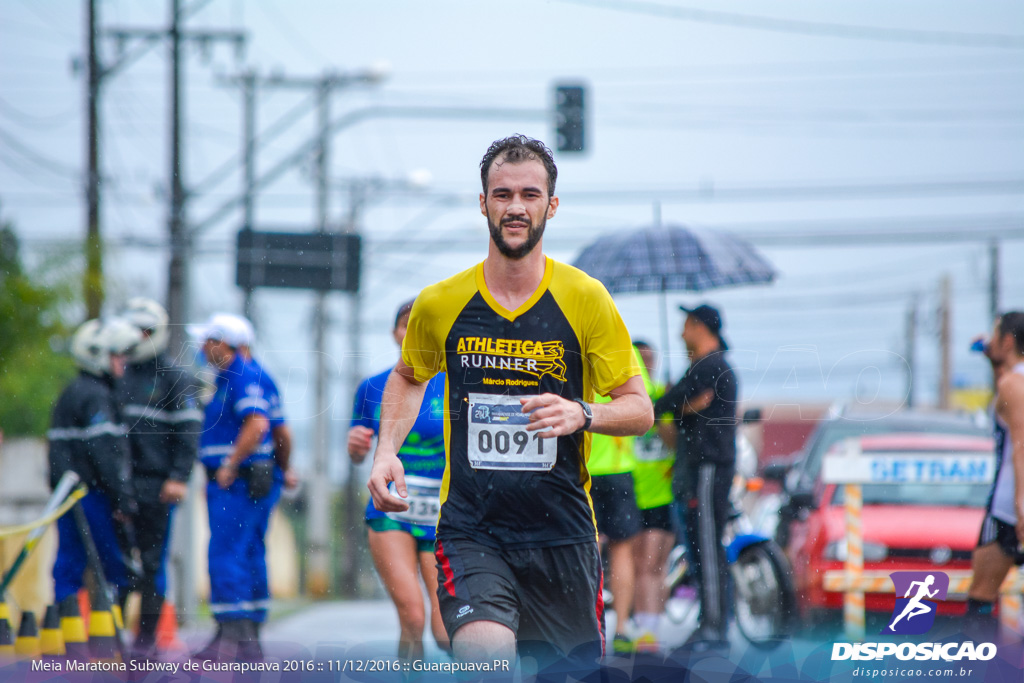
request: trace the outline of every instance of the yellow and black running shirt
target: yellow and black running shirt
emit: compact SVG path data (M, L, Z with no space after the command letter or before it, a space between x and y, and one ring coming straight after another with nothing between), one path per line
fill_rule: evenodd
M441 492L442 507L437 532L439 538L467 538L496 547L540 547L582 542L596 537L586 464L589 450L589 435L578 434L543 440L525 429L529 417L521 412L519 397L550 393L592 401L595 393L603 395L641 373L632 352L629 334L610 295L601 283L579 270L547 258L542 282L536 292L514 312L498 304L487 289L482 263L422 291L413 306L402 351L403 361L414 370L417 381L426 381L439 372L447 372L445 437L447 461Z

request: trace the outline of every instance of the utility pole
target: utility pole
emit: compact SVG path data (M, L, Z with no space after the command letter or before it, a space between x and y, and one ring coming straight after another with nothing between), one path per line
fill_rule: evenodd
M328 594L330 587L331 493L327 464L330 441L330 419L329 410L330 380L328 373L326 341L328 291L315 292L313 326L315 389L315 412L313 434L313 465L309 480L309 488L306 549L306 590L314 597L322 597ZM250 72L240 78L245 96L245 186L244 227L253 228L255 197L255 128L256 88L315 89L318 127L317 144L315 151L316 194L315 199L317 232L329 233L329 200L330 140L329 129L331 96L335 87L348 83L350 79L328 74L315 78L273 76L262 80ZM246 292L247 316L251 311L252 293Z
M990 322L994 322L999 315L1000 311L1000 241L994 238L990 243L990 284L989 288L990 302Z
M340 74L328 72L319 77L288 77L276 75L264 78L249 72L229 80L244 87L244 164L245 190L243 206L243 227L254 228L255 197L257 189L255 175L256 127L255 129L256 91L276 88L313 90L316 96L317 134L313 150L315 157L315 210L318 233L330 232L330 190L331 98L335 90L357 84L371 84L382 80L380 71L366 71ZM328 453L331 440L329 403L331 380L327 363L328 291L316 291L315 297L313 329L316 406L313 433L313 465L309 480L309 494L307 536L306 588L313 597L322 597L330 591L331 500L332 494L328 471ZM246 293L247 316L251 310L251 293Z
M360 509L356 477L356 466L350 459L348 464L344 504L344 525L345 539L341 578L339 584L341 594L346 597L356 597L358 590L359 562L359 546L357 534L359 526ZM349 314L347 335L348 347L347 387L349 396L355 396L355 390L362 378L362 369L359 361L361 356L361 286L349 294ZM359 222L363 205L366 199L365 186L357 181L351 186L349 194L349 214L345 226L346 233L358 234L360 229Z
M170 176L171 197L168 221L168 231L170 247L170 256L168 269L167 308L170 321L170 347L172 354L177 355L184 345L184 324L187 320L188 248L188 236L184 229L185 195L182 174L181 125L181 78L179 16L179 0L171 0L171 23L168 32L170 53L171 91Z
M343 505L345 540L339 560L342 569L339 584L341 596L356 597L359 585L359 562L361 514L357 466L349 460ZM375 194L389 191L416 192L425 190L430 181L430 173L418 170L405 179L365 178L356 178L346 181L342 185L348 197L348 217L344 224L345 233L360 234L362 211ZM353 396L363 377L361 365L362 353L361 345L362 333L362 300L361 286L350 292L347 338L348 346L346 356L348 363L346 375L348 395Z
M914 407L914 378L916 362L916 347L918 320L918 294L912 294L907 311L906 320L905 358L906 366L905 400L908 408Z
M184 38L206 42L229 39L238 47L244 45L245 36L242 32L222 30L182 32L176 29L176 23L184 19L187 14L201 8L204 3L196 3L182 14L177 7L177 0L173 2L171 29L114 28L106 30L100 30L96 0L87 0L86 55L86 136L87 140L86 161L86 269L83 285L88 317L97 317L100 313L104 298L101 210L101 195L102 173L99 165L101 128L100 111L102 89L106 80L147 53L149 49L171 34L177 34L179 42ZM100 37L113 40L119 47L118 58L106 63L99 54L99 41ZM73 69L77 72L79 65L78 60L73 60ZM132 50L124 49L130 41L134 41ZM181 323L172 318L171 323Z
M939 409L949 409L951 405L952 351L952 332L951 327L952 309L952 277L946 274L940 282L939 334L940 358Z
M131 41L139 41L138 49L122 54L116 62L99 70L101 80L140 57L153 45L169 40L171 102L170 167L170 203L168 219L168 230L171 250L168 271L167 309L169 316L169 350L173 357L179 357L184 345L184 327L188 313L188 267L191 254L191 237L185 222L187 194L183 178L181 110L183 67L181 60L181 44L185 41L194 41L203 44L226 41L234 44L237 55L245 45L246 35L243 31L220 29L186 30L180 25L188 17L181 11L180 0L172 0L169 28L112 28L103 32L104 36L112 39L122 46ZM200 497L199 478L193 477L190 482L190 496L179 516L178 528L187 530L185 534L176 534L172 554L181 573L173 576L179 614L186 619L196 613L195 576L192 559L200 551L191 532L194 521L194 507ZM192 10L201 5L192 5Z
M326 359L327 291L321 290L316 292L314 320L314 341L316 357L316 412L314 429L313 456L314 463L310 494L307 542L307 588L313 597L322 597L330 591L330 535L331 489L327 475L327 454L330 437L328 408L329 390ZM317 115L319 138L316 159L316 197L318 232L328 232L329 194L329 153L330 139L328 128L330 117L330 99L334 81L328 74L319 80L317 96Z
M170 125L170 204L168 214L168 233L170 244L168 275L167 308L170 322L169 350L174 356L180 352L184 343L184 325L188 316L188 301L189 263L191 256L191 238L186 223L188 194L183 175L182 132L182 83L184 76L181 49L183 42L194 42L204 45L219 42L230 42L235 46L237 55L245 46L246 32L226 29L187 30L181 26L186 17L180 6L180 0L171 0L170 26L161 29L115 28L103 32L120 44L133 40L142 40L143 50L127 55L111 68L104 71L104 75L141 55L150 45L167 40L169 48L171 118Z
M96 0L87 0L87 122L86 233L86 268L83 286L88 319L99 317L104 299L102 256L102 245L100 231L100 192L99 147L99 121L98 112L100 93L101 75L97 49L97 29Z
M242 225L243 229L253 229L255 222L255 185L256 163L256 111L258 78L255 72L250 69L237 76L226 79L230 83L241 87L243 106L242 114L243 184L243 216ZM253 287L246 287L243 292L243 314L256 326L253 296L254 292Z

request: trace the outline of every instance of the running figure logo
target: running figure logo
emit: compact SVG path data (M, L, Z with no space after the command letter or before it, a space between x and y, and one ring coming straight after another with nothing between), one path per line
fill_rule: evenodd
M946 598L949 582L948 574L940 572L919 572L905 571L892 573L891 578L895 588L896 599L891 622L881 633L886 634L916 635L926 633L933 625L937 609L937 602Z

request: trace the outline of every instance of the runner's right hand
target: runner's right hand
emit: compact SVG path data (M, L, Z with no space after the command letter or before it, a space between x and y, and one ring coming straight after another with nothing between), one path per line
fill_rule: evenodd
M373 434L373 430L363 426L357 426L351 428L348 434L347 445L348 452L353 462L357 464L361 463L369 452L372 442Z
M407 510L410 506L406 502L392 495L388 489L390 483L394 482L398 495L404 497L408 495L404 477L404 468L399 458L393 454L384 454L379 449L374 459L367 487L370 491L376 509L382 512L399 512Z

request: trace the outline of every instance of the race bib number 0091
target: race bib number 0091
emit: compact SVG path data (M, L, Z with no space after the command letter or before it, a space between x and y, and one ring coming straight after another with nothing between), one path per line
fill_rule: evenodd
M405 501L410 505L407 510L399 512L389 512L385 515L394 520L422 526L437 526L440 509L440 496L441 480L408 475L405 478L407 494ZM398 497L393 481L388 488L392 496Z
M520 399L530 397L469 393L468 455L470 464L473 468L529 471L550 471L556 462L557 446L554 439L541 438L540 433L527 431L530 417L522 412Z

